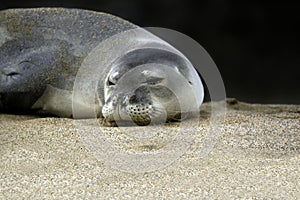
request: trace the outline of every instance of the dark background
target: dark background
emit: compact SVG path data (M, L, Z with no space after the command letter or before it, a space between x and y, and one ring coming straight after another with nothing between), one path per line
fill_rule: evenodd
M0 9L23 7L60 7L81 8L107 12L121 17L143 27L162 27L176 30L193 38L207 50L217 65L223 77L228 97L234 97L242 101L262 103L273 103L300 104L300 52L299 48L300 40L300 8L297 4L284 1L277 3L264 3L260 1L242 1L210 0L201 1L173 0L107 0L93 1L85 0L79 1L73 0L57 1L20 1L12 0L6 2L0 1Z

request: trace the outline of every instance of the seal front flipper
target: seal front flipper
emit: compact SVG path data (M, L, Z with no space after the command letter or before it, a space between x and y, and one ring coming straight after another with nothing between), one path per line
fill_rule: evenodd
M32 109L39 110L43 113L48 114L53 114L62 117L64 117L73 118L72 105L73 100L77 102L74 103L82 108L86 108L92 106L96 108L97 115L99 115L99 110L101 110L98 105L92 104L94 105L89 105L79 100L74 100L72 91L60 89L52 86L47 84L47 88L43 94L35 103L31 108Z
M32 109L35 109L40 110L44 113L57 115L63 117L71 117L72 115L72 91L65 90L53 87L54 86L48 85L45 91L42 96L38 99L32 107Z

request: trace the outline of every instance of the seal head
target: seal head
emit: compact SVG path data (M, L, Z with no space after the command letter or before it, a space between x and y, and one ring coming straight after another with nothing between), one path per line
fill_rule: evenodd
M164 123L167 121L180 120L184 117L181 115L185 112L197 111L202 101L201 102L192 97L199 88L195 88L200 79L186 66L190 63L183 58L173 53L158 49L141 49L132 51L116 62L114 64L105 81L105 102L102 109L102 114L108 122L117 121L117 125L148 125L151 123ZM188 95L183 98L177 98L181 95Z

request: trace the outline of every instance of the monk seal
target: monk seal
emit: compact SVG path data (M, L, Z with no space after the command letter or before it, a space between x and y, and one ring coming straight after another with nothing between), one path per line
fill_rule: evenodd
M105 13L76 9L54 8L36 8L34 9L16 9L0 11L0 111L9 112L20 112L37 111L64 117L73 117L72 107L74 82L78 71L82 63L89 53L101 42L112 36L128 30L138 28L137 26L123 19ZM99 77L98 94L99 100L98 105L99 115L105 118L107 122L118 120L131 120L138 125L146 125L155 119L159 119L163 115L165 119L180 119L180 113L177 108L180 103L176 102L176 97L162 84L167 77L162 77L159 70L148 69L139 71L139 77L145 81L137 87L134 92L130 94L121 93L116 88L127 72L137 67L149 64L155 67L162 63L173 67L178 74L183 75L193 90L199 90L193 109L199 107L203 100L203 89L199 76L195 76L196 71L186 69L187 61L170 52L153 47L154 48L135 49L125 53L122 57L117 59L112 66L103 68L103 76ZM84 108L94 106L82 101L77 104ZM81 117L90 117L84 115Z

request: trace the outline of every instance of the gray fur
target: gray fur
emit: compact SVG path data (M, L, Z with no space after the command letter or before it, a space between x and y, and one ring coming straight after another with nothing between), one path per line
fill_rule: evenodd
M136 26L120 18L104 13L75 9L53 8L39 8L37 9L15 9L0 11L0 110L11 111L25 111L32 108L36 101L43 95L48 85L61 90L72 91L77 71L86 55L100 42L109 37L120 32L136 27Z
M102 41L114 35L138 27L128 22L110 14L75 9L53 8L41 8L37 9L16 9L0 11L0 110L17 112L31 110L41 110L46 113L54 114L63 117L72 117L72 91L77 73L83 61L91 50ZM154 70L161 64L172 66L177 73L185 77L188 84L194 91L192 71L188 69L186 61L169 52L153 48L154 49L140 49L128 52L114 64L99 80L99 100L97 110L109 122L116 120L127 120L132 121L139 125L148 125L152 120L179 119L180 109L175 97L164 85L165 77L160 77L159 71ZM128 94L115 91L121 77L135 66L151 63L154 68L145 72L137 77L145 80L132 94ZM76 103L81 109L95 107L82 101Z

